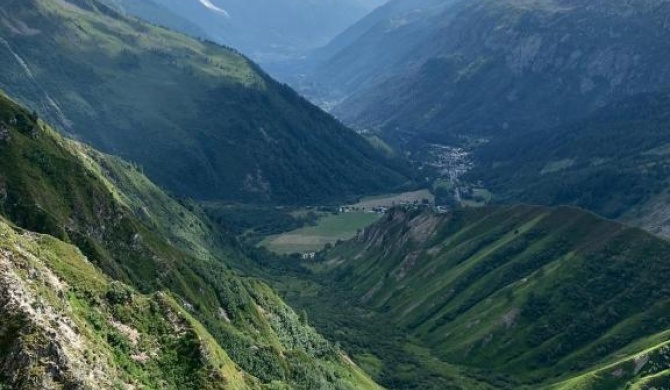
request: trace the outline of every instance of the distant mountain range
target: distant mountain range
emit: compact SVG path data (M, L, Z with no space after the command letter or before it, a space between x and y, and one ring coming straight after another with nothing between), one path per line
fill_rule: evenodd
M476 135L490 137L505 137L542 128L547 129L582 118L609 103L634 94L653 91L670 84L670 71L664 66L670 46L667 40L669 8L666 0L643 0L633 4L624 0L586 2L567 0L535 1L472 1L394 0L374 11L322 49L313 54L305 68L302 80L293 80L315 99L329 105L338 117L355 126L380 130L386 137L428 134Z
M145 0L141 1L125 0L106 0L111 4L129 13L158 24L233 47L254 59L263 62L273 62L303 55L308 51L324 45L336 36L376 7L388 0L184 0Z
M379 8L300 64L302 71L281 75L350 126L374 132L395 146L419 153L418 144L435 143L468 147L473 154L476 169L467 177L472 182L481 182L495 193L495 201L580 205L608 217L633 221L655 232L667 232L668 216L663 210L670 180L664 153L655 150L670 142L670 130L667 118L667 92L670 87L670 70L665 66L670 52L669 32L670 4L665 0L643 0L633 3L624 0L584 2L567 0L537 1L408 1L395 0Z
M119 155L142 166L148 176L175 194L202 199L251 202L297 204L339 203L365 194L390 191L409 182L402 163L390 160L361 137L306 101L289 88L276 82L247 59L231 50L184 36L125 16L96 0L24 0L4 2L0 5L0 57L0 87L62 130L107 152Z

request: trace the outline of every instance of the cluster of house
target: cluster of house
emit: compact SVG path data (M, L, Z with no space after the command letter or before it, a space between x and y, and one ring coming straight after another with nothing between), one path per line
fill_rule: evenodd
M375 213L380 214L386 214L392 207L378 206L370 208L363 207L347 206L342 206L338 209L340 213L363 212ZM407 209L431 209L435 212L441 214L448 212L449 208L446 206L439 206L431 204L417 203L405 203L393 206L394 207L401 207Z
M0 123L0 141L9 141L10 139L10 131L8 127L3 123Z
M310 252L306 253L302 253L301 256L302 260L314 260L316 256L316 253L314 252Z
M450 209L446 206L435 206L435 212L439 214L443 214L448 212L449 210Z
M340 213L363 212L376 213L380 214L384 214L388 211L389 207L379 206L369 208L365 207L349 206L342 206L338 209Z

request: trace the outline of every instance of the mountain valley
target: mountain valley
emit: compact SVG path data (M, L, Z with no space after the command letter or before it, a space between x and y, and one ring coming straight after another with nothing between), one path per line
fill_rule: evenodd
M10 389L535 390L670 390L670 145L669 0L323 0L5 0L0 7L0 390Z
M446 193L438 198L460 197L457 192L483 192L486 196L474 196L498 203L525 202L548 205L568 204L583 207L609 218L617 218L662 234L666 231L668 174L660 147L668 142L665 98L670 82L665 63L670 4L664 0L644 0L633 5L625 1L601 1L585 4L568 0L538 1L396 1L381 6L299 65L303 71L297 77L286 76L296 87L356 129L376 136L423 165L435 165L429 150L437 148L457 148L469 154L471 162L467 174L456 181L447 173L431 172L435 189Z

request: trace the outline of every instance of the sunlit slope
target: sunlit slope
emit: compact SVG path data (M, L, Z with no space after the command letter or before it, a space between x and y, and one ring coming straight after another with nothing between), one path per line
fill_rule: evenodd
M0 221L0 312L4 318L0 333L1 363L0 382L13 388L32 389L47 389L65 387L100 388L107 389L122 387L158 388L243 389L261 388L260 381L242 372L203 327L168 292L143 295L124 284L113 282L86 259L77 248L52 238L18 230Z
M49 302L51 292L38 291L36 285L24 286L28 294L44 296L47 312L63 313L79 326L93 328L93 333L82 335L90 342L100 342L90 348L114 359L108 367L122 370L121 380L142 382L152 389L163 380L177 388L226 385L211 372L219 372L230 378L230 384L288 386L294 388L376 388L375 384L345 358L338 349L309 326L265 284L232 270L246 260L231 238L213 228L195 209L172 200L130 165L63 138L6 97L0 97L0 213L7 223L56 238L43 237L29 232L8 233L10 252L15 241L37 257L34 267L48 269L70 286L72 294L58 297L69 301L57 307ZM122 339L116 340L112 320L131 327L147 337L151 345L136 348ZM24 277L31 271L6 255L10 270L1 274ZM165 352L168 366L153 365L155 348ZM24 371L10 364L2 374L8 381ZM36 318L23 306L16 315L32 323ZM47 380L42 371L25 373L30 381ZM12 332L31 332L32 327L19 321ZM104 388L111 387L104 377L90 379ZM175 327L169 323L171 313L183 317ZM79 349L64 338L63 348ZM145 360L144 351L149 357L147 365L135 360ZM56 383L71 383L59 376ZM0 349L6 351L10 344L0 344ZM122 334L128 329L117 325ZM158 304L157 311L146 310ZM182 329L188 337L181 338ZM77 370L93 367L84 365Z
M330 251L325 262L315 268L346 291L352 291L352 304L371 309L404 329L444 361L490 371L495 378L505 377L511 387L570 380L586 389L624 388L627 381L658 383L665 378L667 347L670 306L670 291L665 280L670 264L670 244L640 230L602 219L578 209L563 207L553 209L530 206L511 206L458 211L442 215L412 211L395 211L355 239ZM606 382L613 371L618 381Z

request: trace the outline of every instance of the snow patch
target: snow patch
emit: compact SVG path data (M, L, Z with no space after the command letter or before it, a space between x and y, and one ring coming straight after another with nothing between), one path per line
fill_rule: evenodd
M228 12L223 9L218 7L215 5L209 0L199 0L199 1L202 5L208 9L221 14L229 18L230 16Z

